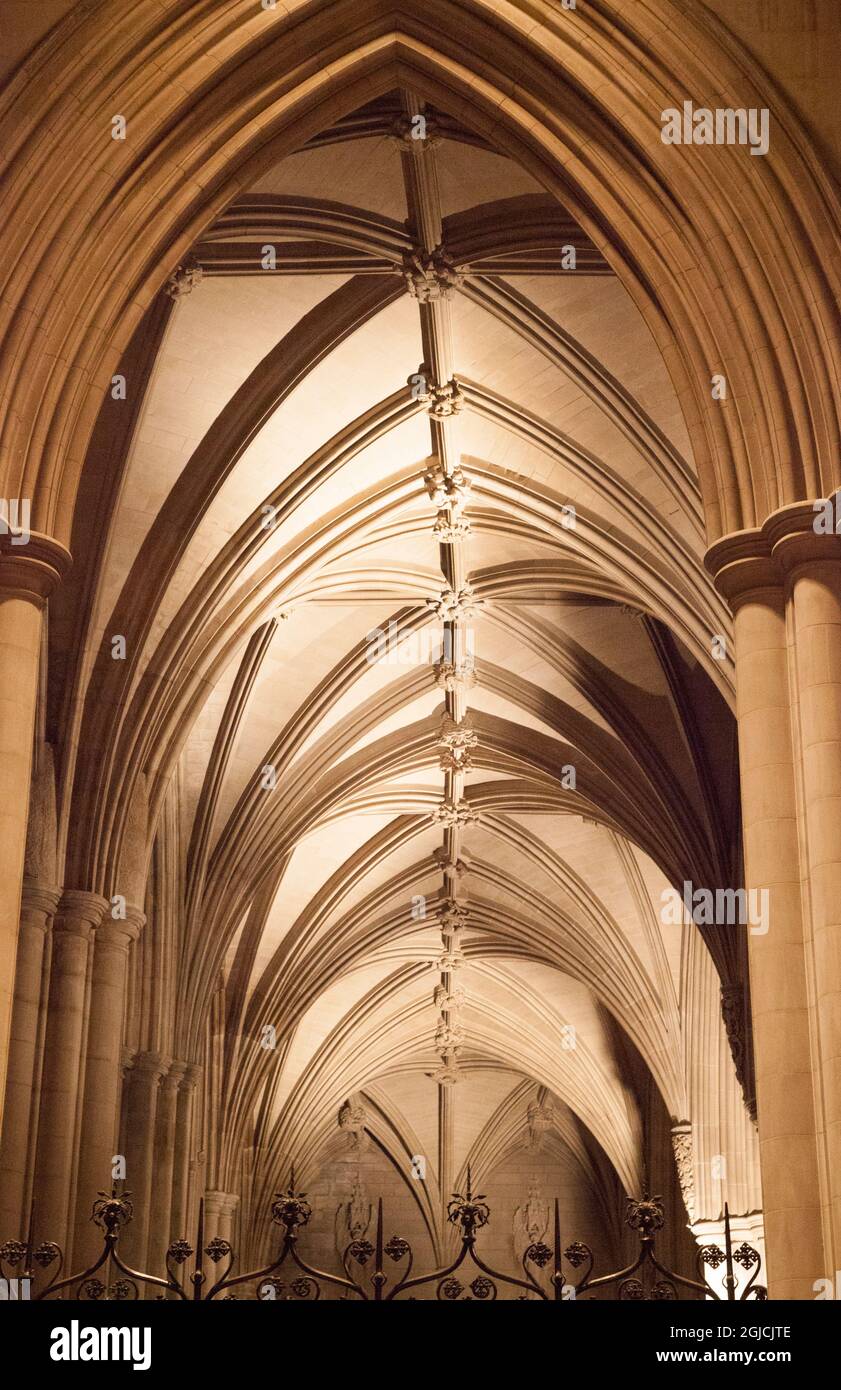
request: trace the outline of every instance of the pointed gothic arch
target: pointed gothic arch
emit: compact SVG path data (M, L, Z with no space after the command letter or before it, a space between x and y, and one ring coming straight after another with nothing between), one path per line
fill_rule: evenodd
M79 476L96 414L134 326L178 261L254 172L372 97L402 83L418 87L521 162L585 227L643 311L668 364L692 435L711 542L727 531L754 526L778 506L812 495L825 495L841 482L839 429L826 345L838 347L837 264L832 255L837 196L815 163L793 113L722 24L681 0L682 39L664 21L664 0L640 0L632 7L602 0L573 13L542 3L528 23L514 12L501 19L484 0L459 0L460 40L451 39L453 14L441 0L340 0L329 12L310 2L257 13L251 0L236 0L220 15L207 0L197 0L175 16L136 8L105 20L101 3L60 22L8 85L0 115L0 136L8 152L3 348L0 363L9 386L0 451L9 494L32 496L34 527L67 542ZM774 105L775 134L766 159L689 165L659 141L659 117L690 77L713 76L724 105ZM72 99L66 52L86 41L85 110ZM732 409L716 410L706 384L726 356ZM109 139L114 92L131 117L131 137ZM70 147L88 173L80 184L66 155ZM153 250L139 263L125 253L140 242ZM33 146L21 142L39 129L51 132ZM26 128L17 119L21 100L29 109ZM34 234L41 240L38 256L27 255Z

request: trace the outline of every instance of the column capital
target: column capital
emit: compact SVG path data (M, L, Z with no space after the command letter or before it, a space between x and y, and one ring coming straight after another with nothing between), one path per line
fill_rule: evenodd
M97 928L108 905L104 898L97 894L81 890L69 889L62 894L56 913L53 929L56 933L60 932L88 936L92 928Z
M107 944L124 945L127 949L130 944L137 939L146 921L145 913L138 907L131 905L126 906L125 917L113 918L106 903L104 916L96 930L96 939Z
M181 1080L180 1087L183 1092L189 1092L194 1090L202 1074L203 1069L200 1065L193 1063L186 1063L184 1066L184 1072Z
M132 924L136 929L138 935L145 925L147 920L145 912L139 907L129 904L126 908L126 915L125 922Z
M782 594L793 571L801 565L829 561L841 561L841 534L816 530L816 524L821 516L821 502L830 505L825 499L799 501L781 508L769 515L760 527L728 534L715 542L705 554L705 564L720 592L734 608L751 597L777 590ZM830 500L836 513L841 515L841 494Z
M95 945L111 945L123 948L127 951L130 945L139 937L141 925L131 918L114 920L109 916L100 922L95 929Z
M22 889L21 908L22 913L32 914L33 919L27 923L47 931L49 921L56 913L61 897L61 889L57 887L50 887L25 881ZM39 916L43 917L43 921L36 920Z
M169 1068L172 1059L161 1053L149 1051L143 1051L135 1054L132 1060L132 1071L138 1075L142 1074L149 1077L162 1076Z
M206 1190L205 1195L205 1203L211 1205L218 1216L232 1214L240 1200L239 1194L228 1193L217 1190Z
M5 532L0 535L0 594L14 594L42 602L46 600L69 571L72 561L69 551L60 543L41 533L31 533L23 544L21 536L14 536Z
M167 1072L163 1077L161 1083L161 1088L175 1092L179 1090L188 1066L184 1061L174 1060L171 1061Z
M841 534L816 530L816 524L820 519L820 499L818 503L808 501L792 504L772 514L764 524L763 529L768 538L773 558L788 577L800 566L817 562L841 560ZM836 496L828 502L835 516L841 506L841 497Z
M782 589L784 576L771 556L771 546L760 528L741 531L724 536L710 547L704 558L705 565L713 578L717 589L733 608L750 597L776 589Z

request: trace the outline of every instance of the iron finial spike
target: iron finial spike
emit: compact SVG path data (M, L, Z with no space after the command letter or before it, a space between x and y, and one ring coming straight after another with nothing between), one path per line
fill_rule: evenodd
M725 1229L725 1246L726 1266L725 1285L728 1300L735 1300L735 1283L732 1253L732 1245L729 1208L726 1201L724 1205Z
M468 1200L470 1200L472 1196L472 1189L471 1166L470 1162L468 1162L467 1169L467 1190L466 1195Z
M292 1162L290 1172L290 1192L294 1193L295 1185L295 1167L294 1162Z
M204 1282L203 1265L204 1213L204 1198L202 1197L199 1202L198 1222L194 1273L192 1277L193 1285L193 1298L196 1302L201 1299L201 1290Z
M563 1298L564 1280L562 1262L562 1246L560 1224L559 1199L555 1196L554 1203L553 1275L552 1282L554 1293L554 1297L556 1301Z
M31 1201L30 1208L28 1228L26 1243L26 1267L28 1271L32 1263L32 1255L34 1235L35 1200L33 1196Z
M383 1258L383 1204L382 1197L378 1197L377 1210L376 1243L375 1264L373 1279L374 1301L381 1301L383 1297L383 1290L387 1280L382 1270Z

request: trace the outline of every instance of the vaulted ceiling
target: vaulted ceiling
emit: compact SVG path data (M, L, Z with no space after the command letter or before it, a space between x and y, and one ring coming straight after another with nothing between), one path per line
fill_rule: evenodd
M735 1126L746 1155L752 1144L720 1009L719 988L739 989L744 968L728 936L663 922L659 908L668 885L726 885L739 873L729 618L706 573L700 493L679 403L655 342L602 252L530 175L414 90L375 100L274 165L209 228L138 329L93 436L73 532L74 573L53 601L47 734L59 751L59 824L68 880L146 904L133 1026L138 1043L209 1063L220 1122L210 1128L218 1183L246 1143L259 1151L258 1181L267 1191L290 1156L313 1169L331 1144L342 1103L361 1094L380 1143L395 1159L422 1152L446 1192L471 1155L489 1167L523 1139L529 1102L553 1096L558 1130L583 1163L610 1165L628 1191L642 1182L640 1076L649 1075L672 1122L693 1122L702 1148L721 1152L723 1125Z

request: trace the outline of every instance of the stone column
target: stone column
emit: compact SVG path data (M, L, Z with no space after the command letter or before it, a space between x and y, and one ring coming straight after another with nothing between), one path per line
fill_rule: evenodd
M186 1071L186 1063L173 1060L167 1073L162 1077L158 1098L154 1155L154 1190L149 1237L149 1271L160 1276L165 1276L165 1254L170 1242L170 1234L176 1149L177 1109L180 1084Z
M206 1242L218 1237L231 1243L233 1213L239 1201L239 1195L215 1190L205 1192L204 1216L205 1220L204 1233Z
M127 1128L128 1124L128 1100L131 1081L131 1072L134 1060L134 1051L130 1046L123 1044L120 1054L120 1079L117 1124L117 1154L124 1159L128 1148Z
M801 843L804 876L808 875L808 910L811 927L810 986L813 996L813 1054L818 1077L818 1127L825 1159L821 1176L824 1211L825 1266L814 1277L832 1278L841 1265L841 538L836 534L815 533L815 508L809 503L785 508L766 523L774 557L785 571L790 596L794 642L793 683L796 696L795 720L799 738L801 785ZM841 510L841 495L835 499L836 513Z
M35 1229L38 1239L55 1241L66 1250L69 1227L69 1207L76 1134L76 1119L83 1054L85 1001L90 937L106 906L105 900L87 892L67 890L61 898L53 928L53 944L41 1090L35 1184Z
M201 1072L200 1068L193 1064L187 1064L179 1085L176 1110L175 1149L170 1227L170 1241L186 1237L189 1217L189 1192L193 1110L196 1085Z
M37 1129L37 1105L40 1040L41 994L48 932L60 898L60 890L25 885L23 892L18 947L2 1142L0 1146L0 1230L3 1239L24 1237L28 1226L29 1210L28 1191L31 1186L30 1167L34 1134Z
M153 1201L157 1200L154 1165L155 1128L160 1080L169 1067L170 1059L158 1053L143 1052L136 1055L128 1079L128 1091L126 1099L126 1157L127 1165L126 1188L132 1193L134 1216L120 1241L125 1261L140 1270L147 1269L149 1234Z
M64 548L46 536L32 534L25 544L17 544L21 536L0 535L0 862L4 868L0 878L0 1108L5 1097L8 1051L15 982L15 968L32 764L33 740L38 689L43 607L47 598L70 566L70 555Z
M784 576L772 560L767 539L757 531L721 540L709 553L706 561L734 612L738 727L746 888L768 891L769 925L766 933L749 932L748 942L757 1091L758 1128L770 1297L814 1298L812 1286L824 1264L816 1116L813 1093L810 1001L807 974L807 926L801 892L801 871L796 783L797 767L790 695Z
M82 1117L80 1130L75 1233L73 1256L75 1268L86 1268L101 1250L101 1232L91 1222L91 1208L98 1192L111 1189L112 1163L116 1152L124 1011L130 945L138 936L146 919L138 909L128 908L126 920L112 920L109 915L96 929L93 941L93 961Z

